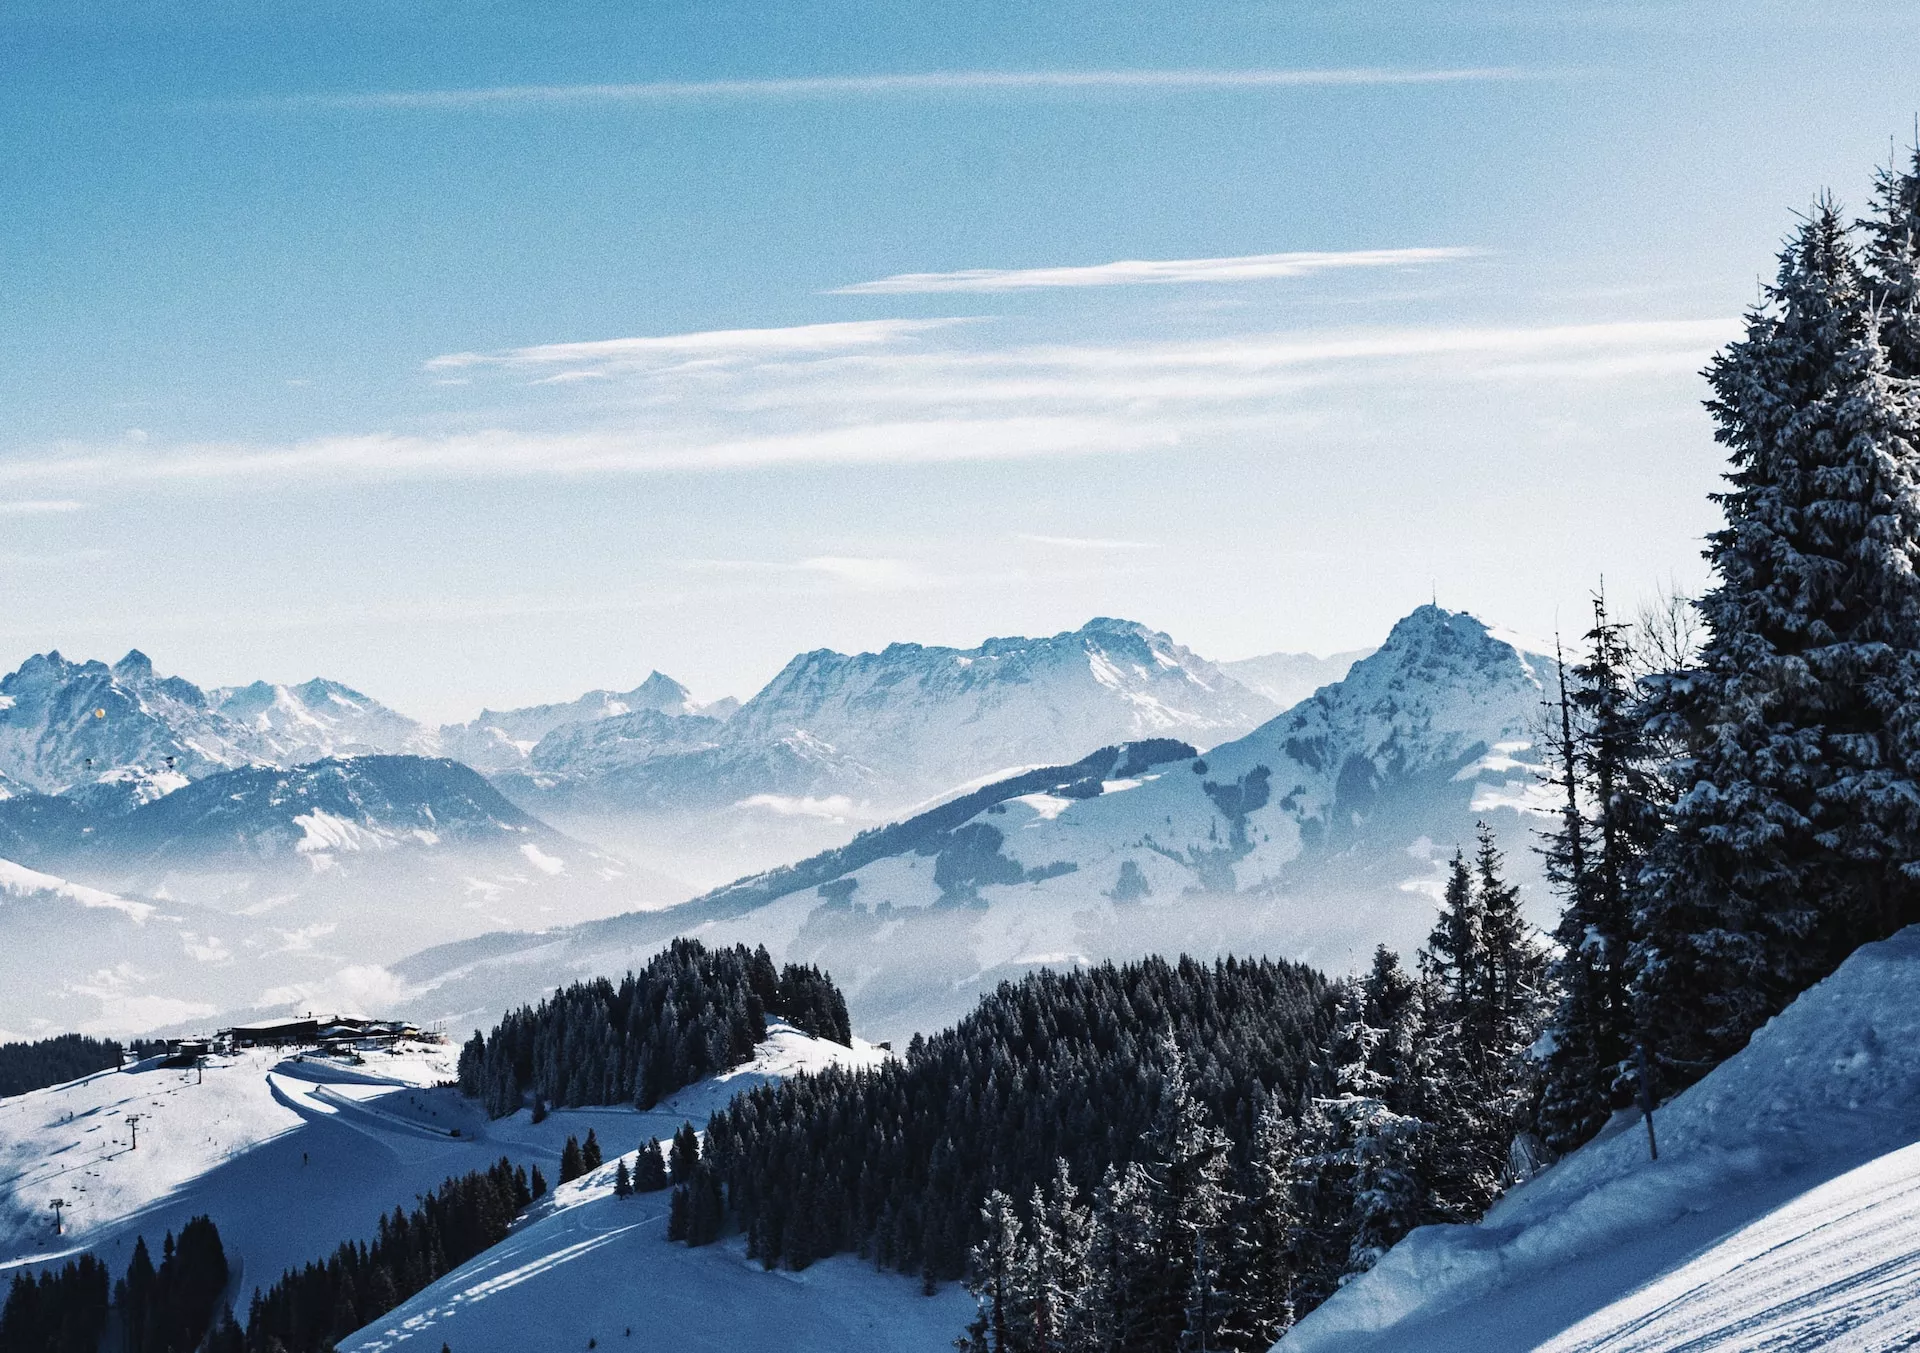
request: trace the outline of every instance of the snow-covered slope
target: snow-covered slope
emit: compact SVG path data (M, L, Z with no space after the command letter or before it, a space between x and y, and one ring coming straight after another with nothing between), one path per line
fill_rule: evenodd
M239 953L272 951L285 943L261 923L175 902L157 903L84 886L0 858L0 1041L43 1037L67 1031L122 1036L213 1014L220 996L250 995L271 982L265 976L241 990L227 985L224 971Z
M634 1168L636 1148L538 1202L512 1235L340 1345L341 1353L432 1352L443 1344L471 1353L513 1353L534 1348L672 1349L680 1353L831 1353L859 1349L944 1353L972 1314L972 1302L957 1284L923 1297L918 1283L848 1255L826 1259L800 1273L767 1271L746 1256L743 1237L735 1236L696 1250L665 1239L668 1192L616 1198L613 1178L621 1163ZM850 1052L779 1027L754 1064L687 1090L650 1114L631 1113L617 1141L667 1135L683 1120L699 1123L745 1084L836 1063L871 1064L881 1055L863 1045Z
M396 967L417 1016L497 1007L570 971L636 962L675 932L767 943L785 959L820 963L835 975L861 1024L888 1038L937 1027L964 1012L982 988L1032 967L1167 952L1269 952L1349 971L1383 941L1409 955L1428 933L1445 860L1483 818L1496 828L1540 921L1550 920L1532 848L1534 773L1526 758L1549 667L1469 616L1425 606L1400 623L1381 649L1297 708L1200 757L1178 744L1134 744L999 783L794 866L744 879L678 908L537 936L493 936L419 955Z
M1166 635L1134 622L1102 618L1075 631L1036 639L992 639L969 651L897 643L878 653L850 655L820 650L797 656L728 723L728 741L733 746L771 743L801 730L879 774L910 802L1000 768L1062 762L1097 746L1152 737L1174 737L1204 747L1240 735L1278 710Z
M754 1349L754 1337L793 1336L781 1348L945 1349L971 1305L956 1289L928 1302L913 1283L844 1258L797 1275L768 1275L741 1260L737 1242L695 1252L664 1242L665 1193L622 1202L610 1197L615 1152L633 1154L650 1135L666 1139L684 1121L700 1124L735 1091L755 1083L833 1064L870 1065L884 1054L862 1043L847 1049L775 1024L752 1063L680 1092L646 1114L629 1108L557 1110L536 1125L525 1111L491 1122L442 1082L453 1074L453 1045L409 1045L394 1054L367 1052L363 1064L260 1050L210 1059L203 1076L151 1062L0 1101L0 1272L90 1249L120 1272L139 1234L152 1244L196 1213L213 1216L238 1275L229 1291L243 1315L247 1297L289 1267L322 1258L343 1240L372 1237L381 1217L452 1176L507 1158L554 1176L564 1138L593 1129L610 1154L607 1166L538 1203L509 1240L425 1292L348 1347L388 1347L379 1331L411 1321L404 1346L436 1351L444 1341L465 1350L578 1346L634 1327L638 1347ZM64 1198L67 1234L53 1236L51 1199ZM576 1342L556 1342L576 1321L586 1330ZM128 1120L139 1114L137 1150Z
M1920 1345L1920 1004L1920 927L1865 947L1756 1034L1748 1047L1656 1113L1660 1159L1650 1161L1642 1123L1626 1122L1507 1196L1480 1225L1418 1230L1281 1340L1280 1353L1502 1353L1506 1350L1586 1351L1811 1349L1888 1350Z
M1321 657L1310 653L1276 653L1218 663L1220 669L1235 680L1269 699L1279 709L1289 709L1323 686L1342 680L1354 663L1370 655L1376 650L1368 648Z

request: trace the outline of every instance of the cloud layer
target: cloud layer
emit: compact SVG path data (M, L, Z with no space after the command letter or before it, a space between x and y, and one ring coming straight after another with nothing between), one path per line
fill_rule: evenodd
M1256 90L1365 86L1413 86L1542 78L1542 73L1507 67L1416 68L1349 67L1316 69L1161 69L996 71L982 70L789 78L554 85L518 85L460 89L387 91L303 95L269 101L278 106L342 109L445 110L589 103L655 103L696 100L745 100L1076 91L1167 92L1218 90Z
M29 485L43 492L139 483L228 484L240 489L288 482L426 480L725 472L827 465L906 465L1140 453L1186 446L1266 445L1331 420L1362 427L1388 405L1412 410L1470 387L1499 383L1550 410L1575 387L1694 375L1710 353L1738 330L1735 320L1719 319L1534 327L1461 327L1253 333L1198 340L994 345L987 326L947 330L944 321L893 321L646 337L443 357L430 366L471 369L525 395L524 405L487 414L493 425L461 430L369 433L286 442L72 446L0 460L0 486ZM577 387L528 384L535 373L539 384L596 376L590 397Z
M1408 267L1456 260L1475 255L1476 250L1452 247L1280 253L1234 257L1152 261L1126 260L1097 265L1014 269L978 269L941 273L902 274L839 288L830 294L1000 293L1026 290L1210 282L1237 282L1294 278L1332 270Z

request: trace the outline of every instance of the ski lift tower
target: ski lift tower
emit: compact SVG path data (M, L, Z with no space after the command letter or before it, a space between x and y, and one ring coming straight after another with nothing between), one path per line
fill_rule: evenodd
M64 1234L63 1226L62 1209L68 1205L67 1200L60 1198L53 1198L49 1204L54 1213L55 1219L55 1230L56 1236Z
M131 1132L131 1139L130 1150L137 1150L137 1123L147 1115L135 1114L129 1114L126 1119Z

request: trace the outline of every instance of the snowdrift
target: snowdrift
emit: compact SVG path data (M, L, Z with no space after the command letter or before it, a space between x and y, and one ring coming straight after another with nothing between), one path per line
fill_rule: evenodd
M1627 1120L1504 1199L1477 1227L1423 1227L1276 1344L1279 1353L1386 1351L1499 1353L1503 1350L1836 1349L1908 1348L1920 1334L1920 1082L1920 926L1860 950L1757 1034L1748 1047L1656 1114L1661 1159L1650 1162L1642 1123Z

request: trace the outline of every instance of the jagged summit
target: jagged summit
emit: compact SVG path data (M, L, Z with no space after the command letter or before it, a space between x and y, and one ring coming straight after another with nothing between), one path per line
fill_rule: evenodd
M137 681L151 678L154 674L151 660L138 649L132 649L112 667L112 673L117 679L125 681Z

